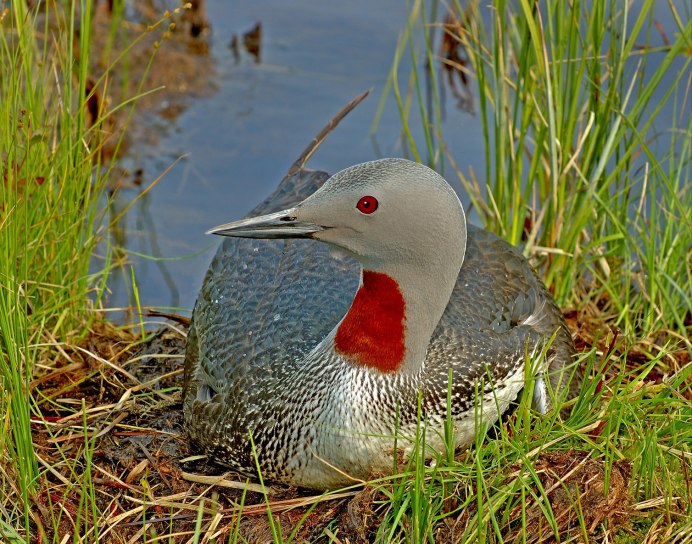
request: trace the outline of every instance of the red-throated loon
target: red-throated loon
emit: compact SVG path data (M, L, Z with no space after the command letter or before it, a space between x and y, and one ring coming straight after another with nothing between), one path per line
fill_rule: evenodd
M258 466L265 479L322 490L347 484L373 473L391 471L395 433L398 447L411 450L405 438L414 436L422 400L422 416L433 431L426 434L433 447L441 448L450 389L456 445L472 443L480 413L484 421L495 421L524 387L526 354L537 353L554 336L545 364L532 370L536 377L534 404L544 411L549 403L545 385L547 377L555 388L570 375L574 352L573 340L549 292L517 250L488 231L467 225L458 196L441 176L425 166L402 159L385 159L352 166L330 177L318 172L286 179L254 214L259 216L216 227L208 232L230 237L220 247L208 271L194 311L185 360L184 418L189 437L215 460L245 474L254 474ZM267 242L256 238L297 240Z

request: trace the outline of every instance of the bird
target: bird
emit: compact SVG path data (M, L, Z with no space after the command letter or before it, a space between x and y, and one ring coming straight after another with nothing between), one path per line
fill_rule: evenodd
M554 299L519 250L487 230L468 224L458 196L442 176L423 164L392 157L351 166L331 176L321 171L305 171L284 179L275 192L244 219L213 228L207 232L225 237L208 269L194 309L186 345L183 396L184 425L191 441L214 461L243 475L298 487L325 490L356 484L375 474L387 474L416 447L416 432L425 424L427 446L439 452L449 445L444 433L445 422L453 422L453 447L470 446L481 424L492 424L517 398L530 375L533 383L533 404L541 413L551 409L552 391L571 392L578 381L572 336Z

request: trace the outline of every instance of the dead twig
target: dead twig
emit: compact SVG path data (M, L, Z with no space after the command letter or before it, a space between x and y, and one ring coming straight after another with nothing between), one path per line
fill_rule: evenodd
M332 130L334 130L345 116L349 113L370 94L370 90L366 90L355 98L340 110L315 137L305 149L289 169L284 179L290 177L304 167L306 163L326 138Z

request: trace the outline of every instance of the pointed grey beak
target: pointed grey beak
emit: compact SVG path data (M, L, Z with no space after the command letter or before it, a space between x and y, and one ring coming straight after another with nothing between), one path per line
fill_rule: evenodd
M295 216L296 208L291 209L229 223L215 227L205 233L232 237L274 239L295 238L310 238L312 234L326 229L325 227L316 224L299 221Z

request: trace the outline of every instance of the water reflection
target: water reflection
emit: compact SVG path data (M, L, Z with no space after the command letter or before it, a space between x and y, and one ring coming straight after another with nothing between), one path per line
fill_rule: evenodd
M240 40L237 34L233 34L229 45L236 63L241 63L241 49L251 55L255 63L261 63L261 51L262 25L258 21L252 29L242 34L242 49L240 45Z

